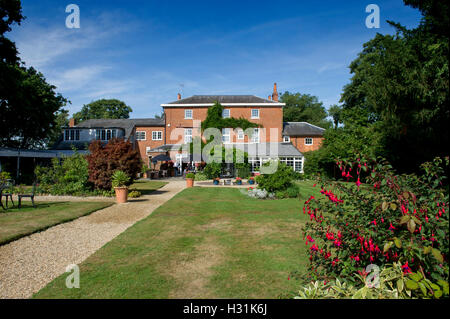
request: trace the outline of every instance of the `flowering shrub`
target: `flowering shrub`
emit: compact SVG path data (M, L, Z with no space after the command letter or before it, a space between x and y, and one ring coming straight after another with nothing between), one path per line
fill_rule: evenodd
M382 267L394 262L400 262L404 275L413 276L418 273L429 282L424 281L419 285L409 284L416 297L419 291L426 296L440 297L445 289L437 283L448 282L448 245L449 241L448 204L448 187L444 187L445 177L443 165L448 167L448 157L423 164L425 172L424 176L406 175L396 175L391 166L384 161L376 161L359 158L355 161L340 160L336 163L341 171L342 176L349 183L320 181L322 195L319 199L312 196L305 202L303 213L309 215L310 219L303 229L305 241L309 248L311 273L312 278L330 280L339 277L356 284L355 274L364 270L370 263ZM361 184L364 179L368 184Z

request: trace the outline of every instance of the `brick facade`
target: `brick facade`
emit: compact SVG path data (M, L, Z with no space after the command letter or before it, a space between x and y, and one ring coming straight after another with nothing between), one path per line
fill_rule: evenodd
M141 127L137 126L134 133L136 138L143 135L138 132L145 132L145 140L136 140L135 145L140 154L142 159L146 165L150 166L147 152L147 148L152 149L165 144L165 130L163 126L147 127ZM153 137L159 138L159 134L155 134L158 136L153 136L153 132L161 132L161 140L153 139Z
M271 107L267 106L243 106L241 107L223 107L230 111L230 117L237 118L243 117L254 123L260 124L262 127L260 130L260 142L281 142L282 138L283 122L283 111L281 106L275 106ZM193 136L198 136L199 129L202 121L206 120L208 107L187 107L183 108L179 107L165 107L164 111L166 119L166 129L167 135L166 144L180 144L184 143L184 129L193 128ZM249 143L249 137L244 135L244 139L239 139L237 135L237 131L230 130L230 143ZM251 113L253 109L259 109L259 118L252 118ZM192 110L192 119L185 119L185 110Z
M306 152L318 150L321 146L323 141L323 137L313 136L290 136L290 141L300 152L304 153ZM305 139L307 138L311 138L312 140L312 145L306 145L305 143Z

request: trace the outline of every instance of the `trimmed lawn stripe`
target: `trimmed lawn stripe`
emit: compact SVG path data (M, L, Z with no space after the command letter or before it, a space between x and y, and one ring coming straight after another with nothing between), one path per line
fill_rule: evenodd
M24 201L21 208L11 208L6 211L0 211L0 245L5 244L31 234L65 222L71 221L75 219L92 213L98 210L111 206L114 203L108 202L36 202L37 208L33 208L30 201Z

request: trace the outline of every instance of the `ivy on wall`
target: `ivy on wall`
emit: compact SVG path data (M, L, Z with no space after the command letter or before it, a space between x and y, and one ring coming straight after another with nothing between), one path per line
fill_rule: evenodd
M222 115L224 108L220 103L216 101L214 105L208 109L207 115L206 119L202 122L201 126L202 132L208 128L218 128L216 129L230 128L234 129L239 128L243 129L244 131L248 128L252 128L261 127L259 124L253 123L243 117L237 118L229 117L231 118L223 118Z

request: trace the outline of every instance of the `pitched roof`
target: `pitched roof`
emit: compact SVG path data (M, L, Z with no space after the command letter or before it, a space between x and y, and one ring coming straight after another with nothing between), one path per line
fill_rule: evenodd
M252 95L195 95L190 97L182 99L172 102L166 104L162 104L162 106L169 107L181 107L187 105L211 105L217 101L222 104L245 104L256 105L254 104L271 106L272 105L285 105L275 101L262 98Z
M290 136L323 136L325 129L319 127L306 122L284 122L283 125L283 135Z
M90 119L77 124L73 127L82 128L123 128L125 129L129 127L140 126L164 126L165 124L163 118L159 119L151 118L144 118L140 119Z

